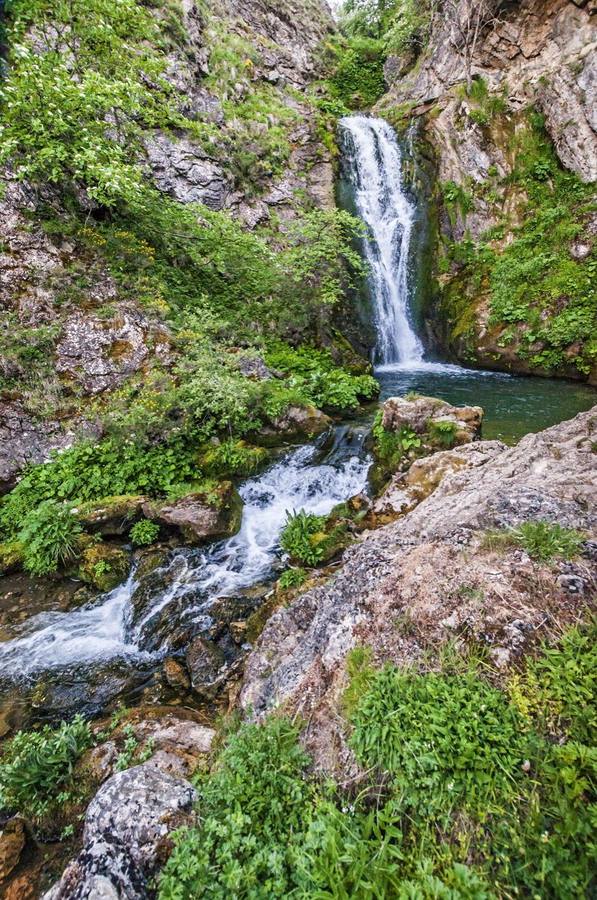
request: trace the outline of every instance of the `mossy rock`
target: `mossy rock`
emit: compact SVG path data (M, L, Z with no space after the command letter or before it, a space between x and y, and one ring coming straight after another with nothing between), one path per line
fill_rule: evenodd
M92 544L83 550L77 572L78 577L86 583L103 592L112 590L124 581L128 576L130 569L130 556L123 548L99 542Z
M171 501L150 501L143 504L143 511L145 516L162 526L179 532L186 543L198 544L233 536L240 528L243 504L239 494L231 481L222 481L205 490L195 491Z
M104 498L99 501L91 501L81 505L77 508L76 515L78 520L87 531L105 536L121 536L127 533L133 524L142 517L142 507L147 498L141 495L121 495Z
M12 574L21 570L23 565L23 546L21 542L17 541L13 541L0 544L0 575Z

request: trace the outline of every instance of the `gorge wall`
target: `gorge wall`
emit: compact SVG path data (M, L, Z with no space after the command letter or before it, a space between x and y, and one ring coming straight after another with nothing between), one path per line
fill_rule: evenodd
M578 0L527 0L485 3L487 21L469 58L465 48L468 22L484 7L463 1L435 14L426 47L416 59L414 52L388 59L385 72L390 89L378 104L379 111L402 129L418 121L422 158L432 158L437 177L435 196L437 247L436 286L427 308L431 342L466 363L519 372L564 375L596 381L594 337L597 304L594 291L596 221L593 208L597 153L595 110L596 5ZM466 91L467 74L472 83Z

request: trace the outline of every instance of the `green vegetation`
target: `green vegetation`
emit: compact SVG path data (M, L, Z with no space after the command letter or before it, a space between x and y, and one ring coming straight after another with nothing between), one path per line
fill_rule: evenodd
M326 517L313 514L301 510L288 515L286 524L280 538L281 547L292 559L310 566L316 566L324 560L326 553L326 546L328 537L325 531Z
M281 590L284 590L301 587L308 578L308 574L304 569L297 567L293 568L290 568L283 572L277 582L278 586Z
M25 569L35 575L46 575L57 571L58 567L74 559L78 550L78 538L83 530L73 514L69 505L54 499L45 499L37 506L31 507L22 520L22 526L18 534L18 540L23 549L23 557Z
M135 546L148 546L157 541L161 529L157 523L147 520L142 520L134 524L129 533L131 541Z
M491 107L490 120L496 118L502 142L509 134L508 151L514 161L512 173L501 179L495 171L484 185L470 186L470 190L495 206L499 224L475 244L466 233L461 242L449 248L444 268L453 267L454 276L443 293L442 302L452 342L468 347L468 357L475 359L475 308L480 298L488 297L490 313L489 325L494 331L498 346L507 347L526 363L549 372L560 372L568 367L582 374L588 373L597 357L597 299L595 293L596 258L594 249L581 259L570 252L573 242L582 238L594 206L593 191L572 173L563 170L544 131L542 118L532 111L513 128L510 119L505 119L495 97L480 100ZM448 183L442 190L447 209L452 219L458 211L465 222L474 200L468 188ZM504 195L521 196L517 222L512 224L502 213ZM475 91L483 93L481 81L474 81ZM513 239L504 243L503 238L510 232Z
M335 898L339 900L375 898L473 900L517 897L582 898L590 892L595 850L592 829L595 771L595 627L569 631L558 647L546 648L501 691L482 664L446 654L441 670L372 668L370 652L360 647L347 660L351 681L344 706L350 723L350 743L364 771L356 792L322 781L309 773L307 757L297 744L298 729L283 719L271 718L262 726L243 726L228 742L211 773L202 776L198 784L202 826L180 831L159 884L160 900L192 900L201 896Z
M569 560L580 554L584 543L584 536L576 530L564 527L556 523L551 523L543 521L528 521L514 528L488 533L485 540L486 546L490 549L497 549L511 547L521 547L532 557L541 561L549 561L556 557L563 558Z
M374 450L375 458L387 472L395 471L410 453L419 449L423 443L421 439L411 428L403 427L398 431L386 430L382 424L383 411L379 410L376 415L372 429L372 434L374 441Z
M38 732L19 732L4 745L0 759L0 809L22 813L37 823L52 815L55 809L65 805L75 797L78 789L74 774L74 766L83 754L94 743L89 725L81 716L77 716L69 723L63 723L57 730L46 726Z
M440 419L429 422L429 432L431 439L435 441L443 448L451 448L455 442L458 429L458 424L451 420L438 420Z

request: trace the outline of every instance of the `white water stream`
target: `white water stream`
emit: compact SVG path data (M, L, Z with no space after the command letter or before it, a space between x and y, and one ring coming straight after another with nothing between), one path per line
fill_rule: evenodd
M12 679L75 666L102 663L115 658L149 661L163 653L161 624L167 615L167 628L209 622L209 603L267 579L280 556L279 539L288 511L301 510L327 515L336 504L364 490L370 461L362 449L364 434L339 427L332 451L320 462L316 446L303 446L294 450L260 476L246 480L239 490L245 505L239 534L202 551L183 550L173 555L163 570L164 580L139 613L131 602L137 586L133 572L126 583L99 599L74 611L42 613L26 621L17 637L0 645L0 676ZM410 293L408 263L415 210L403 187L401 152L394 132L384 120L355 115L341 121L344 156L358 211L369 230L365 242L377 334L375 361L381 369L437 366L423 361L423 347L413 328L409 312Z
M416 210L404 189L402 173L402 158L395 132L385 120L364 116L349 116L340 121L345 171L352 186L357 212L368 228L364 243L369 270L370 290L374 314L377 338L374 362L381 366L397 364L412 366L423 361L423 345L415 333L410 315L409 252Z
M76 611L44 613L27 620L19 637L0 645L0 675L6 678L30 676L40 672L83 664L100 663L117 657L152 658L143 649L146 637L151 636L152 624L170 605L178 617L182 599L188 594L189 603L182 606L185 624L209 616L209 603L218 597L229 596L268 577L279 554L279 537L289 511L303 509L314 514L327 514L338 503L365 489L370 461L362 449L364 433L337 428L335 445L320 464L316 463L318 452L315 446L300 446L262 474L244 482L240 489L244 505L240 531L233 537L200 551L185 551L175 555L167 568L176 567L175 578L166 579L168 587L151 603L137 623L131 625L131 597L137 584L133 573L124 585Z

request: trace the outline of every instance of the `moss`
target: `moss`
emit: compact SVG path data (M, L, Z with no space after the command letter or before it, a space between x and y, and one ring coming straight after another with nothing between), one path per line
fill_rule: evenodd
M444 341L463 360L546 374L588 376L597 359L597 300L594 287L597 259L595 248L583 258L575 257L571 251L573 242L581 239L590 221L593 204L592 188L561 168L537 114L530 110L522 117L504 116L497 106L491 126L492 137L510 160L510 174L500 179L495 168L485 184L473 186L474 197L451 183L443 186L443 203L453 223L456 212L463 220L479 199L492 210L499 224L473 242L468 235L456 243L444 242L438 316ZM595 244L587 235L586 244Z
M94 542L83 551L77 572L78 576L86 583L104 592L114 589L127 578L130 567L130 557L123 549L101 542Z
M22 544L18 541L11 541L0 543L0 574L5 575L13 573L22 569L24 558L24 549Z

